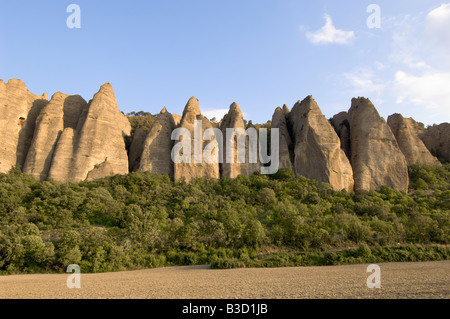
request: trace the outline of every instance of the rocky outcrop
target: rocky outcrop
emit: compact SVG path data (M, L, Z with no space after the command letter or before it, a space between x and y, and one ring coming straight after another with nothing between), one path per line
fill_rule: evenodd
M147 171L158 174L167 175L172 179L174 178L174 164L171 158L171 151L173 147L173 142L171 138L172 131L175 129L175 125L174 120L171 114L167 112L166 108L163 108L157 117L156 121L153 125L145 139L143 146L142 156L141 157L139 170L143 171Z
M173 113L172 116L176 127L178 127L180 124L181 120L181 116L177 114Z
M330 122L334 128L340 139L341 143L341 147L345 153L348 158L350 159L351 155L350 142L350 125L348 119L348 113L346 112L342 112L337 114L330 120Z
M340 146L340 141L332 126L324 116L313 98L309 96L301 102L297 102L290 113L289 120L292 126L293 137L295 145L294 154L294 165L296 174L320 181L330 183L333 189L353 191L353 176L351 167L348 160Z
M279 130L279 168L283 168L294 169L292 164L294 161L294 154L293 143L289 133L287 121L287 116L289 116L289 110L285 104L283 108L277 107L272 117L271 129L278 128Z
M99 170L111 174L126 174L129 172L128 165L128 158L125 146L124 137L130 134L130 124L127 118L119 111L114 93L111 84L105 83L94 96L86 108L82 110L75 129L72 127L65 128L58 141L55 150L49 173L49 178L61 181L81 181L87 179L89 174L97 178L99 175ZM99 165L103 163L107 163L104 165Z
M113 166L108 160L108 158L106 158L104 162L99 164L96 164L93 169L88 172L86 180L89 181L99 179L110 176L115 174Z
M391 129L396 139L400 149L405 156L408 165L417 164L431 164L438 165L441 163L430 152L426 147L421 139L419 138L420 126L422 126L411 118L405 118L400 114L396 113L388 117L387 122Z
M251 150L248 143L246 142L246 154L245 165L243 169L243 175L247 176L251 176L255 173L260 172L263 165L260 158L259 153L259 142L260 144L259 137L259 133L260 133L257 128L253 125L252 121L250 119L246 127L246 131L250 128L254 129L255 132L257 132L257 136L256 140L257 142L256 153L256 162L251 162L250 159L250 154ZM246 141L249 139L247 138L246 137ZM269 135L268 138L269 140Z
M420 137L426 146L428 150L440 158L447 162L450 162L450 123L443 123L439 125L434 125L429 127L423 131L420 135Z
M129 168L130 172L133 172L139 170L141 159L142 154L145 140L147 135L143 129L139 128L137 128L134 132L131 144L130 143L129 153L128 158L129 156Z
M16 79L12 79L5 83L0 79L0 137L1 141L0 152L0 172L8 172L12 167L16 166L23 167L28 151L32 141L37 116L44 106L48 103L48 99L45 93L41 96L37 96L28 91L25 85L22 81Z
M405 157L401 151L393 134L386 122L379 114L370 100L363 98L353 98L352 105L348 113L350 126L351 152L351 163L353 168L355 185L355 189L371 190L380 188L385 186L402 191L407 191L409 181L407 163Z
M56 144L62 133L65 128L70 128L75 129L77 125L79 117L82 111L87 105L86 101L78 95L72 96L57 92L52 97L49 103L41 111L36 121L36 125L33 139L24 164L23 171L32 175L38 180L43 181L47 179L53 157Z
M208 119L201 115L200 107L198 101L195 97L191 97L185 107L179 127L186 130L190 133L190 136L181 136L180 139L175 141L173 153L177 153L181 156L186 155L188 160L179 162L174 164L174 177L177 181L183 179L187 182L196 178L208 177L216 179L220 178L219 167L219 156L218 147L210 152L212 158L208 159L209 163L204 160L203 151L207 145L211 144L215 139L215 134L212 133L211 140L203 140L202 137L207 129L213 128ZM202 126L200 131L202 136L194 135L195 121L200 121ZM184 143L190 144L190 150L188 150L183 147ZM198 144L193 142L197 136L198 140ZM183 138L189 138L189 141L182 141ZM198 156L195 158L195 153Z
M48 174L48 179L51 179L63 182L68 181L73 181L72 164L74 159L75 153L75 147L77 144L77 139L78 135L77 130L70 127L64 129L56 144L53 157Z
M219 128L215 127L201 114L198 100L193 97L187 103L182 116L168 113L166 109L162 110L148 133L139 128L136 129L127 154L125 143L130 141L130 122L119 110L112 87L109 83L102 86L89 103L77 95L70 96L57 91L48 102L47 95L37 96L28 91L24 83L19 80L11 79L7 84L0 80L0 137L2 141L0 148L0 172L7 172L14 166L19 166L27 173L42 181L50 179L66 182L97 179L114 174L125 174L131 171L139 170L168 175L172 179L189 181L194 178L227 176L231 179L240 175L249 176L256 172L272 173L272 168L276 168L276 162L272 156L261 154L258 142L256 148L256 163L250 163L250 146L248 137L254 127L250 120L246 127L242 112L236 103L232 104L228 113L222 120ZM380 116L371 102L364 98L355 98L349 111L340 113L327 121L313 98L310 96L295 105L291 112L286 105L276 108L272 118L271 129L279 129L279 167L293 169L296 174L320 181L330 183L333 189L350 191L354 189L372 190L385 186L404 191L408 190L408 175L407 166L416 163L440 164L434 155L445 161L450 161L450 123L424 128L423 124L396 114L389 117L387 122ZM234 136L228 141L226 132L228 128L245 132L245 158L242 163L238 163L238 137ZM234 152L232 163L226 156L227 145L231 145ZM257 142L263 132L255 130ZM173 158L181 159L179 155L187 155L175 164ZM202 129L195 126L198 120ZM219 145L223 141L222 154Z
M248 137L244 136L245 143L244 147L240 152L245 151L245 158L243 163L238 163L238 140L242 135L238 133L244 134L246 129L243 118L243 114L237 103L232 103L228 113L223 118L220 125L220 129L222 132L224 144L222 164L221 165L221 176L230 178L234 178L240 175L246 175L247 177L248 169L249 157ZM233 129L236 133L236 134L228 138L227 133L227 129ZM228 147L233 153L233 158L228 154L229 159L227 160Z

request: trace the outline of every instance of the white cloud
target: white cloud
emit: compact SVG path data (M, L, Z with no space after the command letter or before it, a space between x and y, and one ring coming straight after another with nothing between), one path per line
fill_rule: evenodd
M423 107L429 110L450 116L450 72L429 71L419 76L412 75L402 71L396 71L395 78L394 89L397 95L397 103L413 103L419 107Z
M449 17L450 19L450 3L446 3L448 4L443 4L439 7L429 12L427 16L427 22L429 26L429 27L434 28L432 27L439 28L439 29L446 26L450 25Z
M202 115L206 117L210 120L215 117L217 121L220 121L223 117L224 115L228 113L229 109L213 109L211 110L206 110L202 111Z
M346 73L342 73L341 77L353 95L360 95L385 102L380 103L379 112L388 115L394 112L391 106L396 105L396 111L414 117L422 122L433 123L449 122L450 116L450 3L442 5L423 14L409 15L393 18L385 30L390 33L390 49L386 50L385 56L378 57L375 61Z
M444 62L448 68L450 65L450 54L449 56L450 48L450 3L446 4L443 4L439 7L429 12L426 17L425 25L425 29L423 33L423 38L422 49L426 55L433 59L440 67Z
M415 108L430 117L439 118L443 121L447 121L450 116L450 56L448 52L450 52L450 2L429 11L423 18L409 18L408 23L398 26L393 35L394 55L400 64L395 73L392 88L392 93L397 104Z
M324 17L326 21L325 25L320 29L316 31L312 32L306 32L306 36L309 41L314 44L329 44L333 43L340 44L346 44L350 42L354 37L354 31L346 31L337 29L333 24L331 17L327 14L325 14Z
M374 75L370 69L362 69L352 73L344 73L344 77L345 77L352 88L355 95L366 95L366 96L370 93L379 93L385 88L385 84L381 83L376 79Z

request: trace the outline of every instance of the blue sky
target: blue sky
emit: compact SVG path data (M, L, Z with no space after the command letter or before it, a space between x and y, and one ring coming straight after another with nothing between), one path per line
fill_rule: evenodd
M349 1L250 0L110 1L53 1L2 1L0 8L0 79L21 78L34 94L62 92L81 95L88 101L104 82L113 84L120 110L126 112L144 110L156 114L165 105L169 112L180 114L190 96L196 96L206 117L221 116L233 101L239 104L247 119L259 124L270 120L276 107L286 104L291 108L295 102L312 94L327 117L349 109L352 97L363 96L370 98L383 117L397 112L427 124L450 122L450 2L429 0L413 1ZM65 23L69 15L65 9L73 3L81 7L81 28L69 29ZM367 7L374 2L381 10L381 28L369 28Z

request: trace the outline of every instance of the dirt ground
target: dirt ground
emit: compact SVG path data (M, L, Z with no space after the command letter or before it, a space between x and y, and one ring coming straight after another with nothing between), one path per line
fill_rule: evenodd
M67 299L80 298L94 299L99 298L116 299L141 298L160 299L202 299L207 298L224 299L272 299L309 298L313 299L342 298L383 298L396 299L429 298L450 299L450 261L435 262L401 263L380 263L381 273L381 289L369 289L366 283L369 275L366 271L368 265L358 265L256 269L213 270L206 266L174 267L112 273L94 274L80 274L81 288L68 289L66 282L69 274L0 276L0 299L47 298L63 298Z

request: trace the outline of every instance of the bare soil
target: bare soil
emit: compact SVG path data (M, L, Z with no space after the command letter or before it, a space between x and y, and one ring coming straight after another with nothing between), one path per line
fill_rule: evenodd
M381 289L369 289L366 284L367 278L370 274L366 272L368 264L358 265L280 268L213 270L208 266L170 267L135 271L95 274L81 274L81 289L68 289L66 282L69 274L15 275L0 276L0 299L46 298L53 299L57 298L118 299L130 298L171 299L202 299L207 298L224 299L279 299L304 298L319 299L335 298L368 299L372 298L405 299L421 298L448 299L450 295L450 261L440 261L438 262L391 263L380 263L381 271Z

